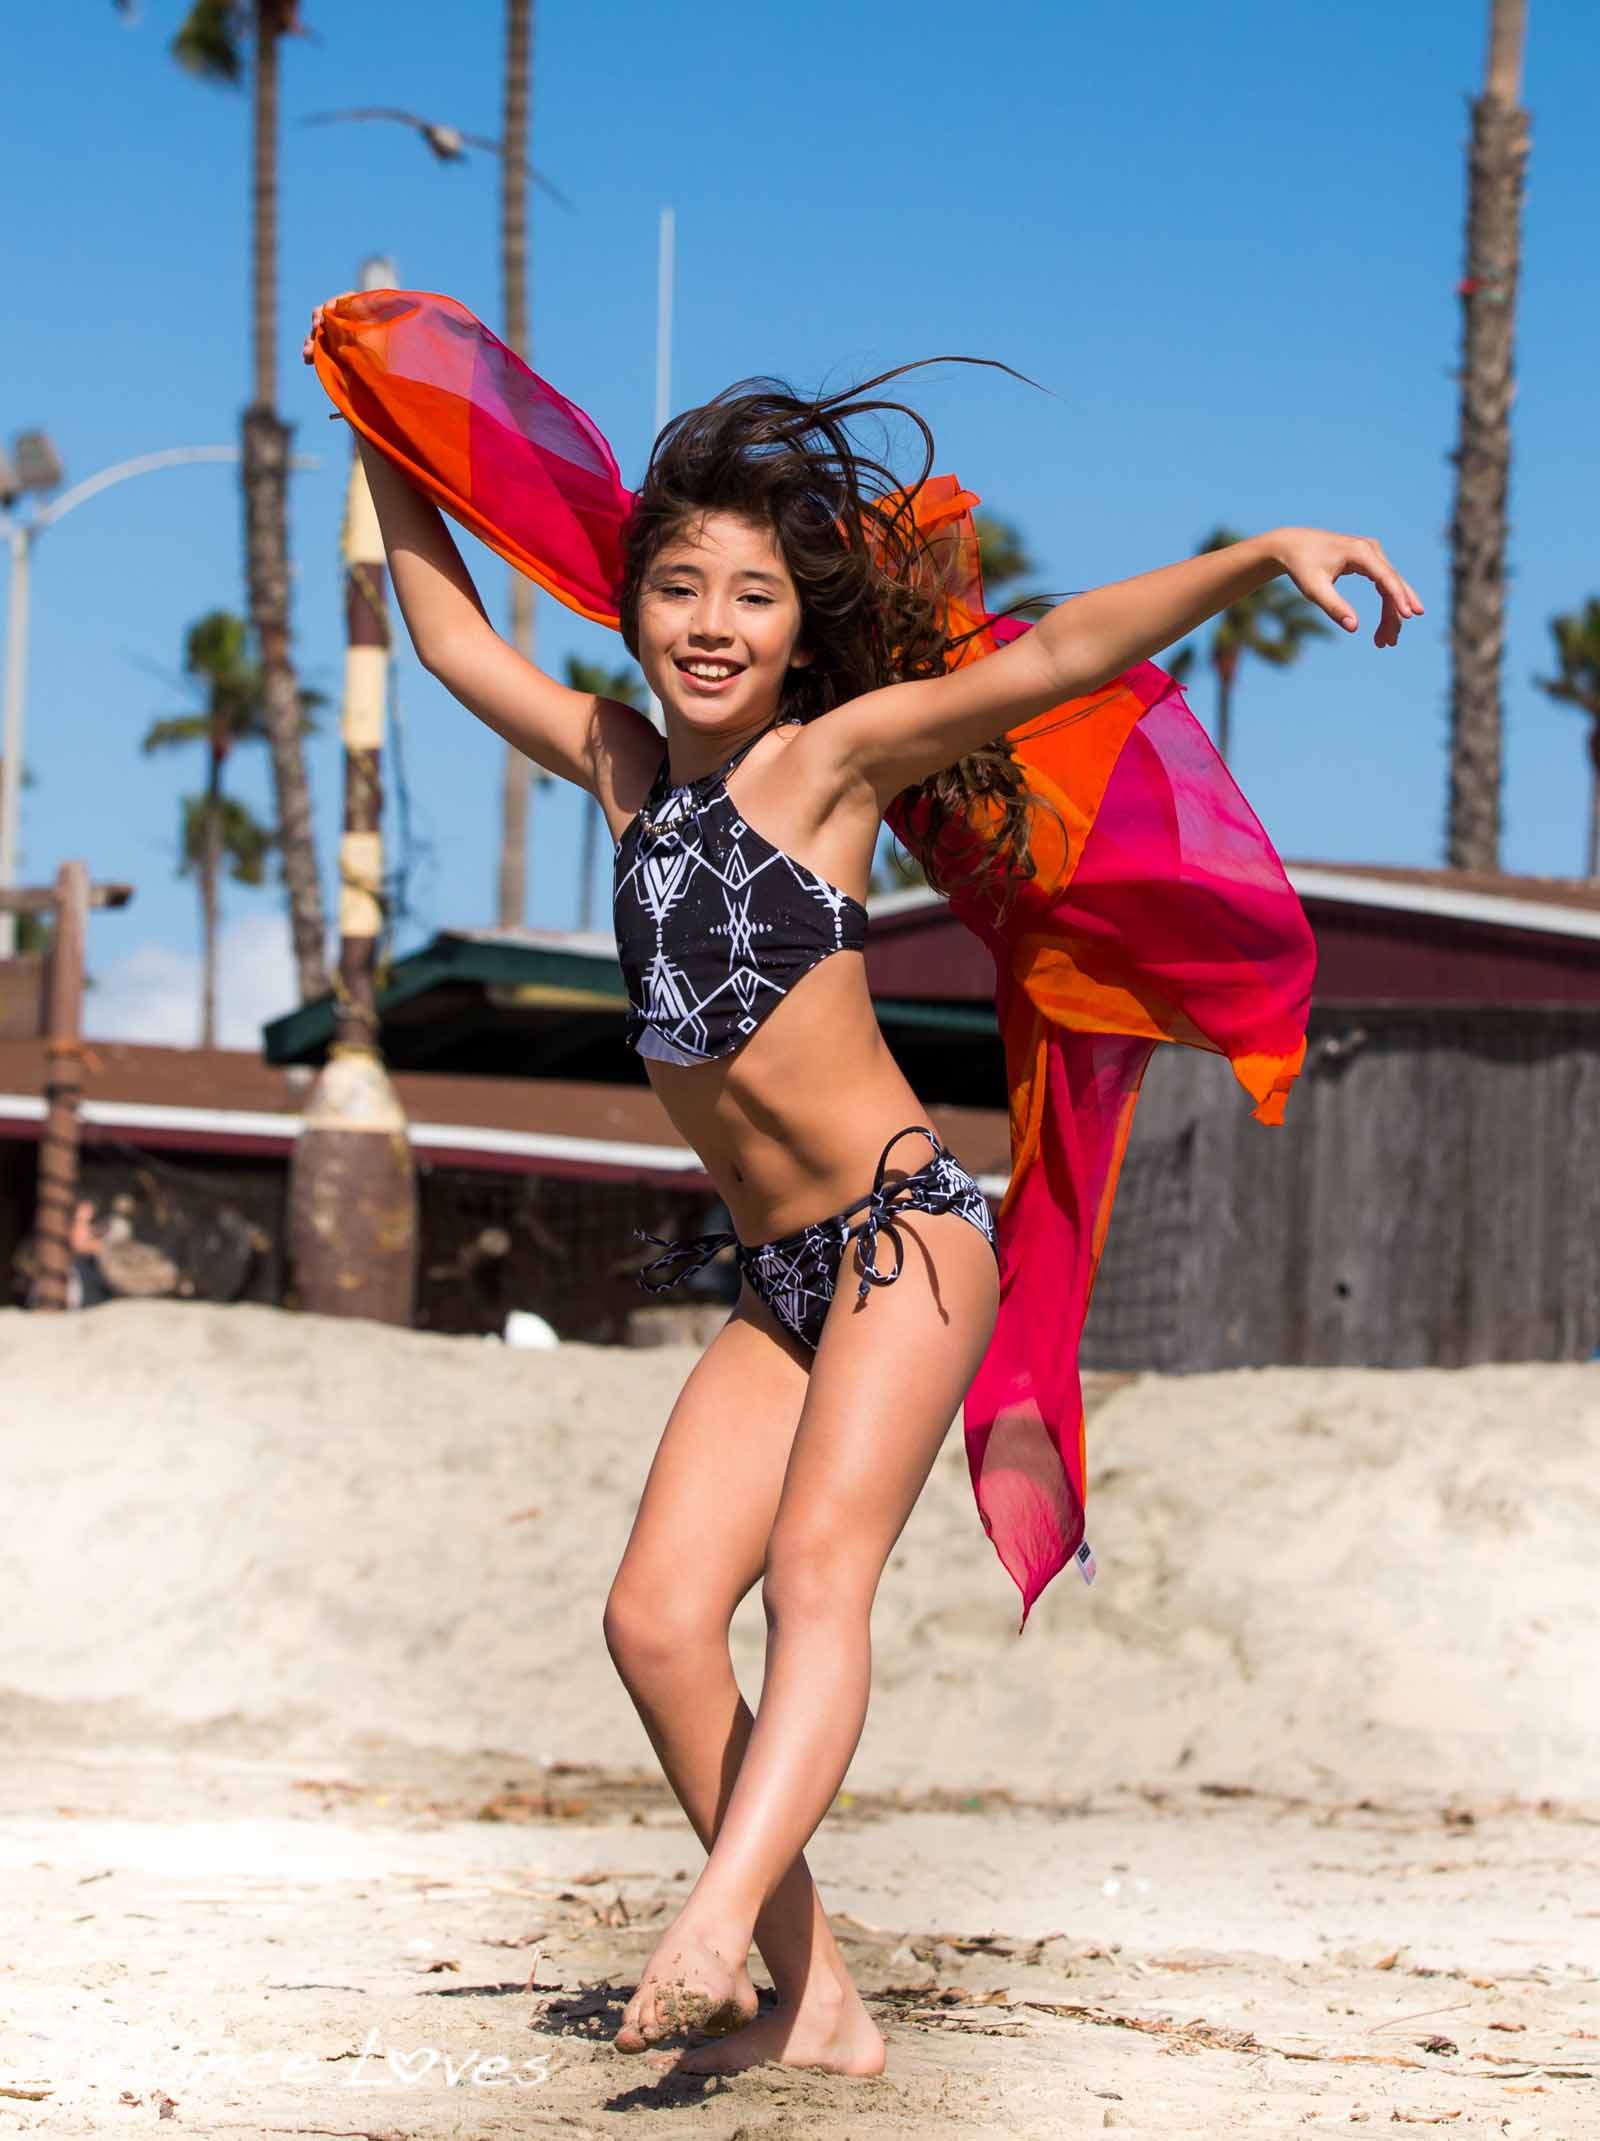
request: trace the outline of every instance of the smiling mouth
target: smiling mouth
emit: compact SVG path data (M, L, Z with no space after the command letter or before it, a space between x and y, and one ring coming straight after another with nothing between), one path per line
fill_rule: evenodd
M711 661L675 660L674 666L683 674L702 684L715 684L724 682L741 673L745 665Z

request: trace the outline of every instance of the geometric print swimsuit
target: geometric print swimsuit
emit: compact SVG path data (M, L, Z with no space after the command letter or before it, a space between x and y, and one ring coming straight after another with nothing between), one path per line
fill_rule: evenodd
M628 995L627 1038L645 1057L685 1066L716 1059L739 1049L803 976L836 950L864 951L867 916L861 903L779 850L741 819L724 783L760 734L719 769L691 784L670 785L665 752L644 805L615 845L613 908L617 949ZM639 1276L647 1291L665 1291L731 1247L744 1277L790 1333L814 1350L831 1301L844 1248L854 1238L859 1300L900 1276L905 1248L894 1215L907 1211L958 1212L996 1246L988 1199L971 1175L925 1126L911 1125L897 1133L881 1155L872 1189L841 1212L768 1243L746 1246L729 1232L670 1243L640 1230L639 1237L663 1250ZM934 1157L892 1187L884 1181L891 1151L907 1135L926 1138ZM891 1270L878 1269L879 1235L887 1236L895 1256Z
M727 1248L733 1248L740 1271L783 1326L804 1345L815 1350L835 1292L843 1251L854 1238L858 1304L865 1301L871 1287L892 1284L903 1269L905 1249L895 1218L904 1212L955 1213L969 1221L995 1249L995 1226L987 1198L975 1179L924 1125L913 1125L895 1134L880 1157L872 1189L844 1211L771 1242L746 1247L733 1233L716 1233L670 1243L657 1236L639 1233L664 1251L639 1273L639 1283L650 1292L664 1291L701 1268ZM910 1136L923 1136L933 1149L933 1158L893 1186L885 1186L885 1171L895 1144ZM880 1236L887 1238L895 1256L891 1269L880 1269L877 1258Z
M722 767L693 783L670 786L665 751L645 803L615 844L613 926L629 999L627 1038L640 1055L675 1064L691 1064L731 1054L743 1044L801 978L833 951L864 950L867 918L864 906L776 848L744 822L726 792L725 779L760 737L759 733Z

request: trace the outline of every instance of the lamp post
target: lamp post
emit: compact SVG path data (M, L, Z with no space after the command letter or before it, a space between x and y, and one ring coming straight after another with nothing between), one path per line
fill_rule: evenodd
M14 509L21 495L56 490L63 478L61 463L47 434L36 431L17 434L10 457L0 448L0 524L9 539L10 563L4 714L0 737L0 894L15 888L18 868L25 717L25 695L32 550L40 534L77 507L109 487L139 475L193 462L237 462L238 446L177 447L138 456L106 468L51 501L36 506L30 520L23 521ZM0 905L0 958L12 956L15 948L15 916ZM318 458L296 456L292 465L301 469L319 466Z
M655 430L657 437L665 427L671 414L671 368L675 238L675 211L671 206L660 210L658 240L656 368L655 381ZM659 732L665 733L664 710L658 697L653 691L649 695L649 716Z

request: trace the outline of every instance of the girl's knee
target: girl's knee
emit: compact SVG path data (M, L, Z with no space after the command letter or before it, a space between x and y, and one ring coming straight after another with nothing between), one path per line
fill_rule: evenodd
M769 1627L780 1620L813 1622L826 1618L853 1620L868 1616L881 1568L870 1567L870 1557L852 1550L835 1533L823 1538L796 1530L789 1536L773 1535L763 1579L762 1600Z
M708 1596L684 1596L679 1585L637 1581L620 1571L607 1598L602 1625L608 1651L624 1679L654 1678L688 1664L692 1669L702 1665L707 1653L726 1652L733 1603Z

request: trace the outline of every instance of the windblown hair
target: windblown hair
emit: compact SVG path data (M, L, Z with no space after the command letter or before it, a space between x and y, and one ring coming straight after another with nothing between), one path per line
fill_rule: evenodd
M952 647L939 615L941 567L917 526L908 498L932 472L932 432L918 413L900 402L869 398L874 390L918 366L904 365L841 392L808 399L774 378L746 380L675 418L658 437L627 523L618 610L625 644L637 659L639 602L646 574L658 550L709 511L730 512L771 528L799 594L808 664L789 669L779 717L811 721L860 694L893 682L942 675ZM941 892L975 881L993 885L1003 902L1006 881L1034 876L1027 817L1032 797L1009 744L1001 737L908 790L915 858ZM863 452L849 427L866 416L905 418L922 437L922 471L894 507L884 502L902 487L886 461ZM925 359L989 364L988 359Z

